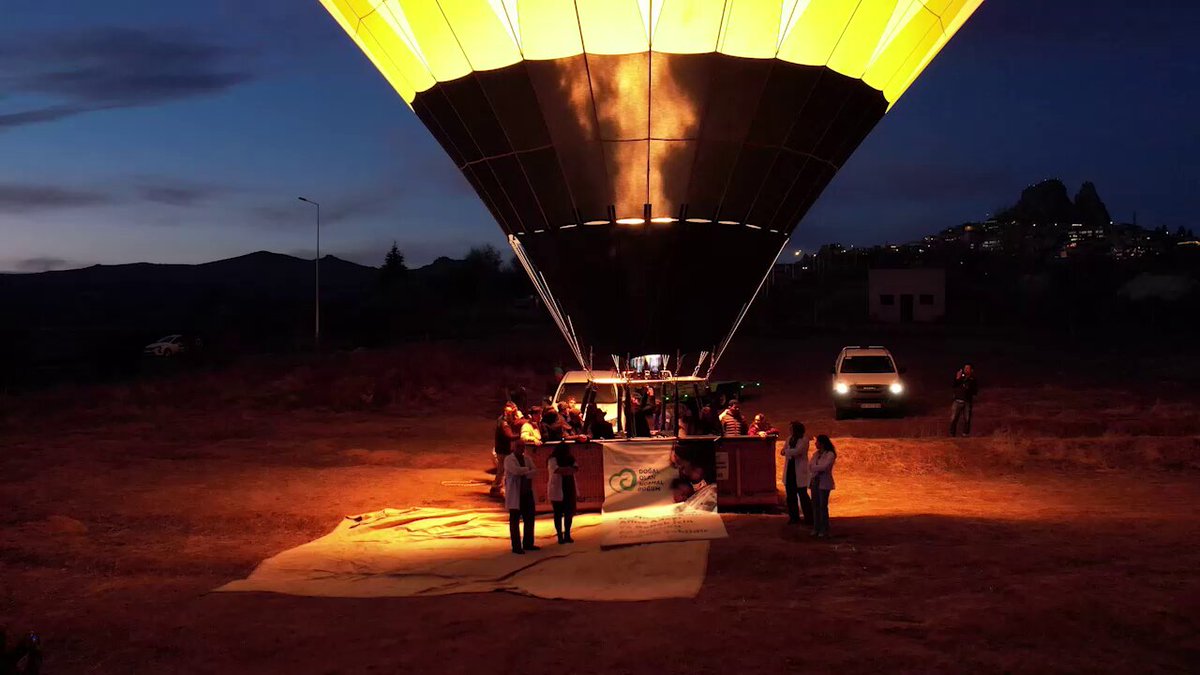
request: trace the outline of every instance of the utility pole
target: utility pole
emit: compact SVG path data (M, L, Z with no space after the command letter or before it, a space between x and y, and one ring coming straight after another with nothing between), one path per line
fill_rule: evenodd
M298 200L314 205L316 208L316 254L314 272L314 348L319 350L320 344L320 280L319 273L320 251L320 204L302 196Z

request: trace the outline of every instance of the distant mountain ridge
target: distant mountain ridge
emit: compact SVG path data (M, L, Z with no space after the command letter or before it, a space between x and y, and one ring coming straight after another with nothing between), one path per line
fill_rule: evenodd
M0 277L20 277L59 276L76 279L95 278L108 275L167 274L180 274L187 270L194 270L197 275L232 273L237 274L251 272L260 274L287 273L305 269L311 272L314 260L261 250L235 257L200 263L163 263L141 262L117 264L96 264L87 267L37 272L0 272ZM329 270L332 274L348 270L350 274L378 269L327 255L321 258L322 271Z
M199 264L130 263L31 273L0 273L0 311L20 326L137 326L149 331L198 329L206 322L232 313L258 316L264 322L277 321L279 312L287 307L311 303L314 293L314 261L260 250L250 254ZM322 302L361 296L378 282L379 269L324 255L320 267Z

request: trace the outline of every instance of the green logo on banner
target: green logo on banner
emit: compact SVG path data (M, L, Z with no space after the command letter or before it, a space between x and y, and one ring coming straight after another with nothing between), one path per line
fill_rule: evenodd
M609 481L609 485L613 492L619 493L633 490L637 484L637 478L636 474L632 469L626 468L610 476Z

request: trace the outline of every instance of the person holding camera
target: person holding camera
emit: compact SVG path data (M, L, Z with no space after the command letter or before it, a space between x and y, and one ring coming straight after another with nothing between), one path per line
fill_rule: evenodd
M973 401L978 391L978 387L972 364L966 364L956 373L953 387L954 397L952 405L949 435L952 437L956 436L959 421L963 421L963 436L969 436L971 425L973 409Z

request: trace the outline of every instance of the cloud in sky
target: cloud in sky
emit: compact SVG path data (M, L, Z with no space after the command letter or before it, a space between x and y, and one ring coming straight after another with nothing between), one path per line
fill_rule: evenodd
M102 192L43 185L10 184L0 183L0 212L15 213L24 213L93 206L109 203L113 201L111 196Z
M0 214L21 214L87 207L142 203L176 207L188 207L197 206L232 190L221 186L196 184L164 178L150 180L136 179L124 184L102 188L94 187L71 187L59 185L5 182L0 182Z
M0 87L9 93L44 100L44 105L0 112L0 131L20 126L52 121L98 110L146 106L222 92L254 79L255 75L239 61L240 51L186 33L112 28L99 28L52 36L40 36L36 39L10 40L0 51Z
M57 257L47 256L39 256L11 261L7 266L0 262L0 267L7 268L13 272L26 273L34 273L54 270L83 267L84 264Z
M184 184L175 184L168 182L154 182L139 187L136 191L139 197L145 201L162 205L184 207L193 206L207 201L227 191L216 186L203 186Z

